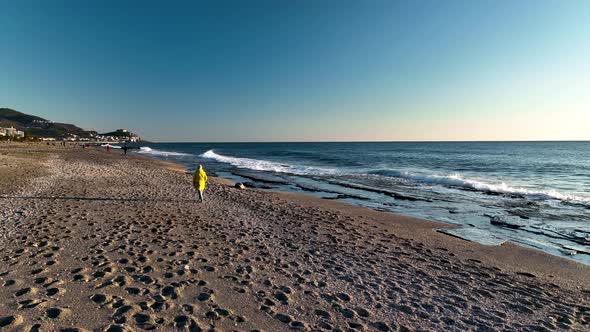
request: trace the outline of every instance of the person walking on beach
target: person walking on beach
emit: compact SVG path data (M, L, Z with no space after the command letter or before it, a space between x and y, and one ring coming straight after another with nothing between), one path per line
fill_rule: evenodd
M202 165L199 165L197 170L194 172L193 177L193 185L198 192L199 196L199 202L203 202L203 192L205 188L206 183L208 180L207 174L205 172L202 167Z
M125 155L126 153L127 155L128 146L125 144L122 149L123 149Z

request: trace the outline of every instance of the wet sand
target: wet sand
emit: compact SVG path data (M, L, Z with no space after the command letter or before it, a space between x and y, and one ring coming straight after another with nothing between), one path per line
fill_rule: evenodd
M508 243L501 246L487 247L441 234L435 229L450 226L381 212L304 195L237 189L223 179L211 178L203 204L197 203L190 176L176 165L114 151L20 144L0 144L0 241L0 331L102 331L171 330L200 331L261 330L268 331L309 330L345 331L472 330L486 331L517 330L590 330L590 267Z

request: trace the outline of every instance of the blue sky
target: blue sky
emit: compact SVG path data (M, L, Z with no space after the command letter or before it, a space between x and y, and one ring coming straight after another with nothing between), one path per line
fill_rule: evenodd
M320 1L213 1L209 2L87 1L0 1L0 106L100 131L127 127L155 141L300 141L351 140L517 140L590 139L590 1L499 1Z

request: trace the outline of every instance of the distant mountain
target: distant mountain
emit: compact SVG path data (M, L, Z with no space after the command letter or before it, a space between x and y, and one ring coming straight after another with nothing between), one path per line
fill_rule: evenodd
M7 108L0 108L0 127L13 127L26 133L26 135L33 137L43 137L66 138L75 135L82 138L88 138L96 135L96 131L87 131L74 125L65 123L56 123L39 117L26 114Z
M141 141L141 138L136 134L131 132L126 129L116 129L118 130L114 131L97 135L97 138L103 140L117 140L121 142L137 142Z
M35 121L48 121L39 117L26 114L17 111L12 109L6 108L0 108L0 125L6 127L8 123L13 123L15 127L19 124L32 123Z
M130 132L125 129L118 129L118 130L106 133L100 134L98 135L103 136L109 136L127 138L136 137L138 136L134 133Z

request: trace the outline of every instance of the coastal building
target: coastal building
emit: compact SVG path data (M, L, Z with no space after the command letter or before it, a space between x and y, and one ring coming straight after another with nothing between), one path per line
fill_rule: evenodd
M12 127L6 127L4 128L0 128L0 136L8 137L12 137L23 138L25 135L24 131L17 130L16 128Z
M5 132L5 136L11 136L9 137L15 136L17 130L13 127L7 127L9 128L4 128Z

